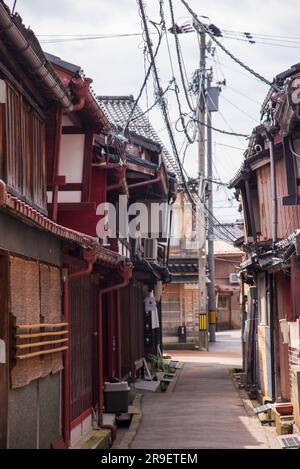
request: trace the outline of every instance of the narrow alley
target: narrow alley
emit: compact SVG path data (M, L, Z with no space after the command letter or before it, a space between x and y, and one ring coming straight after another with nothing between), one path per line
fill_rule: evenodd
M245 448L249 449L260 448L270 448L271 443L267 434L256 418L247 415L242 401L232 381L229 370L241 366L241 350L240 331L227 331L217 334L217 343L211 344L209 353L185 350L170 352L173 358L184 363L178 382L173 393L161 394L146 393L143 398L143 417L141 425L136 437L131 447L135 449L145 448L150 449L173 448L193 449L198 448L202 449L217 448L223 449L236 448Z
M242 453L242 467L258 455L259 464L269 464L269 449L300 449L300 38L297 11L290 2L214 0L205 3L194 0L54 0L50 2L0 0L0 450L50 450L45 465L64 464L57 449L65 451L70 467L120 463L133 469L143 463L163 464L176 462L198 464L203 454L220 449L252 449L250 458ZM283 460L300 452L276 451Z

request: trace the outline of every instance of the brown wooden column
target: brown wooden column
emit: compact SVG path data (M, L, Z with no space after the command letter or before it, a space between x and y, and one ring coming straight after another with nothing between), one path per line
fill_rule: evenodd
M9 256L0 256L0 306L1 304L0 313L0 339L4 341L6 345L6 363L2 364L0 362L0 449L7 449L7 433L8 411L8 401L9 379L9 316L8 305L9 287L8 283L9 261Z

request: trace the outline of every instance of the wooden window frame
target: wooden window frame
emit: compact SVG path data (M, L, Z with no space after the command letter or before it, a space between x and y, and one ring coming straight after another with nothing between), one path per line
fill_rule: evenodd
M2 168L3 178L7 184L8 190L18 197L46 214L47 201L46 186L46 163L45 140L45 121L38 112L26 98L19 89L14 86L8 81L6 81L7 93L7 101L5 107L5 151L3 155L3 163Z
M284 158L286 175L287 187L288 195L282 198L283 206L300 205L300 197L297 192L299 184L299 179L295 173L295 164L294 160L295 156L292 153L289 140L290 139L290 135L287 136L282 139L282 145Z

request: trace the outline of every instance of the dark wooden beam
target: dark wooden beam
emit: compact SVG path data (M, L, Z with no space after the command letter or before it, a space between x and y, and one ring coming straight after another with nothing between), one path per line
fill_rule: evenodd
M82 189L81 202L89 202L91 194L91 183L92 169L93 147L93 132L89 131L85 137L84 151L83 170L82 185Z
M96 210L96 204L94 203L85 203L79 202L81 203L59 203L58 206L58 211L73 211L92 210ZM52 204L48 204L48 209L50 209Z
M287 186L288 192L287 197L283 197L283 205L297 205L298 202L297 189L295 169L294 157L291 151L290 146L290 141L289 143L290 136L286 136L283 140L282 144L285 164L286 174Z
M9 312L8 308L9 296L9 269L8 256L0 256L0 302L1 306L0 311L0 339L4 341L6 346L6 364L0 364L0 449L6 449L7 447L8 413L8 402L9 380Z
M65 135L72 135L81 134L85 134L86 130L81 127L73 126L64 126L62 130L62 134Z
M67 183L65 184L59 184L58 189L59 187L59 191L81 191L82 189L82 184L80 183ZM52 186L48 186L47 189L49 191L53 190L53 188Z

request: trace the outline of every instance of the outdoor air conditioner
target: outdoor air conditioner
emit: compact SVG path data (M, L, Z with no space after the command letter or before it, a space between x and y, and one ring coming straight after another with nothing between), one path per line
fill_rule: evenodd
M240 283L238 274L236 273L230 273L229 278L229 283L232 284L238 284Z
M158 251L158 241L155 239L144 239L144 257L149 260L155 260L157 259Z

